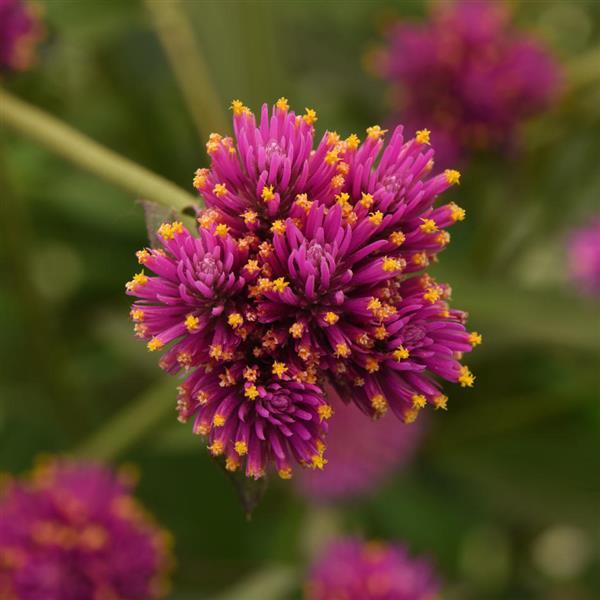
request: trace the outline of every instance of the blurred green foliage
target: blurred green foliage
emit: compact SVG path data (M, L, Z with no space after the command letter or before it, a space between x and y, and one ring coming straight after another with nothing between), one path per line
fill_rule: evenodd
M471 326L484 334L485 342L471 360L478 381L474 390L452 392L449 413L430 415L428 436L413 465L368 498L328 509L306 506L287 485L274 481L249 522L229 481L207 456L199 441L166 410L161 422L135 444L128 444L128 428L137 420L134 408L120 429L124 448L115 460L138 462L142 469L141 498L175 534L178 566L172 599L207 598L267 569L254 591L232 593L226 598L279 598L291 580L286 566L300 573L323 531L339 529L387 539L402 538L416 551L432 555L448 584L445 599L591 599L600 595L600 304L578 297L565 280L564 236L568 229L600 208L600 63L585 67L585 57L600 47L600 2L515 3L515 19L547 40L573 76L573 87L558 106L525 129L522 154L508 162L491 157L474 160L463 172L462 185L451 194L468 212L468 220L453 231L453 242L436 269L439 278L453 283L455 304L471 312ZM160 378L154 360L132 336L123 285L136 267L134 253L147 239L143 211L127 194L67 164L14 133L1 132L2 241L0 425L0 468L16 472L28 468L35 454L106 444L91 435L152 388ZM207 163L204 150L141 0L111 2L50 0L42 3L49 29L37 69L7 83L13 92L56 115L111 148L190 190L193 170ZM364 53L380 40L381 25L392 16L416 18L424 13L422 2L209 2L189 0L183 3L224 107L237 96L254 109L285 94L295 107L313 106L319 110L319 126L349 134L386 119L386 89L361 68ZM174 384L154 393L154 408L163 402L174 406Z

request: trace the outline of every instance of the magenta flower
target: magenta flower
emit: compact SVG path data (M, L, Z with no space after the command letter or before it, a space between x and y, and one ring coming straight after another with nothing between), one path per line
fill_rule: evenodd
M390 412L374 422L352 406L346 405L331 386L326 386L325 391L335 414L330 421L327 439L327 466L325 470L299 470L295 479L297 490L304 496L317 501L334 501L350 499L376 489L387 478L410 461L422 436L423 432L420 421L412 425L401 425Z
M425 126L431 129L441 165L453 161L474 151L485 149L506 150L514 145L517 128L521 122L547 108L556 97L559 85L559 67L538 41L512 28L507 7L501 3L478 0L463 0L450 3L435 3L429 22L422 24L399 23L389 30L388 46L376 60L374 66L381 76L398 88L399 94L395 108L411 133Z
M36 13L32 5L22 0L0 0L0 70L20 71L28 68L32 62L35 49L42 35L43 29Z
M186 378L179 389L178 411L181 420L194 419L194 431L207 437L211 453L224 456L228 469L243 467L248 476L259 477L274 463L283 478L291 477L293 463L323 469L327 420L334 413L323 388L329 383L370 417L379 418L388 410L409 423L425 405L446 406L441 379L472 386L474 377L459 361L481 338L464 330L465 313L448 308L449 287L437 283L423 271L450 240L445 228L464 218L464 211L455 204L436 204L439 195L459 180L460 174L452 169L432 176L433 155L426 130L406 141L398 127L386 146L380 126L370 127L362 144L355 134L342 141L335 132L327 132L314 147L316 112L308 108L303 116L294 115L282 97L270 113L264 105L260 122L239 100L233 102L235 140L212 133L207 146L212 168L198 170L194 182L207 206L198 216L199 234L195 238L181 223L163 224L157 232L163 248L140 250L138 260L155 275L140 272L127 285L127 292L137 298L131 313L137 335L146 340L149 350L165 350L160 365L172 374L182 372Z
M428 561L412 558L404 547L395 545L386 545L374 542L365 543L359 540L350 538L338 540L332 544L312 567L306 586L305 600L331 600L339 598L346 600L432 600L438 599L439 584Z
M600 214L587 225L573 231L568 242L568 265L570 277L582 292L592 295L600 295Z
M117 477L107 469L96 465L70 462L55 459L36 469L30 480L9 481L0 492L0 597L10 600L92 600L109 599L148 600L162 596L168 564L168 538L153 522L131 495L131 486L124 477Z

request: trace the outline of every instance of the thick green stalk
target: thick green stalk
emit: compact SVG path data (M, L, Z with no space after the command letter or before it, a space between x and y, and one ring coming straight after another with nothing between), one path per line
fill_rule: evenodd
M211 132L225 133L230 127L223 108L223 104L218 97L209 69L188 18L185 14L184 8L179 0L145 0L149 12L155 29L166 55L185 102L201 139L206 140Z
M197 200L192 196L171 182L124 157L106 148L54 117L14 96L0 87L0 123L24 135L82 168L114 184L140 198L157 203L181 213L197 204Z

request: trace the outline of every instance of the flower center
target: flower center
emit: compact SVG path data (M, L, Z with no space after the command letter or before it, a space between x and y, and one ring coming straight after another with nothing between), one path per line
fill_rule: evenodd
M272 139L266 144L265 148L265 152L266 158L270 161L272 157L276 155L280 156L284 153L282 149L278 142Z
M388 175L381 180L381 184L386 191L393 194L397 193L400 188L400 183L395 175Z
M311 240L308 246L306 253L307 258L313 266L318 267L323 259L325 255L326 251L321 244L313 240Z
M201 274L210 275L214 275L220 270L218 262L212 254L206 254L198 264L198 270Z
M416 324L408 324L403 330L403 337L405 345L414 345L421 341L425 337L426 333L425 329L421 326Z

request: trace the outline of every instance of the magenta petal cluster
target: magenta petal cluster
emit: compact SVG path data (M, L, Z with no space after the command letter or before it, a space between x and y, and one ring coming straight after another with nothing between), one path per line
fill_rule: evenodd
M42 31L41 24L34 10L33 5L22 0L0 0L0 70L18 71L27 69L31 64L35 48L41 37Z
M327 440L327 467L323 470L313 470L299 469L294 479L295 487L301 495L317 502L333 502L351 499L374 490L395 472L405 466L413 457L423 433L422 420L410 425L400 424L393 414L389 413L374 421L350 405L345 404L332 387L328 385L325 390L335 415L330 419Z
M160 247L137 252L143 268L126 286L128 294L136 298L130 313L138 336L145 340L150 351L163 351L160 365L170 373L182 375L178 403L179 420L192 420L195 433L206 436L211 454L223 456L228 470L244 469L247 476L258 478L273 464L282 478L290 478L294 463L321 470L328 462L325 454L328 420L334 413L325 389L330 385L356 410L377 419L389 411L404 422L412 422L427 403L445 409L447 399L442 390L443 379L470 387L475 379L460 358L482 339L465 329L466 313L449 308L450 287L434 281L424 270L450 240L446 228L464 218L464 210L453 203L438 203L439 195L459 182L460 173L449 169L434 175L434 155L426 129L407 139L399 126L385 143L385 131L378 126L369 127L363 143L355 133L343 140L336 132L327 132L317 141L314 126L318 115L310 108L301 116L291 111L284 97L270 110L265 104L259 121L239 100L232 103L234 138L211 134L207 147L212 166L197 171L193 182L207 206L197 215L198 231L190 231L179 222L165 223L157 230Z
M574 230L571 234L568 243L568 264L569 274L573 282L583 293L591 295L600 295L600 215L597 215L586 225Z
M439 583L430 565L426 560L412 558L404 547L373 542L366 543L357 539L348 538L338 540L330 545L312 567L306 586L305 600L330 600L340 598L346 600L434 600L438 597Z
M427 125L432 131L440 162L452 162L474 151L485 149L505 151L514 145L516 130L521 122L545 109L556 99L560 81L559 67L539 41L511 26L508 9L503 3L481 0L459 0L455 2L434 3L428 22L421 24L400 22L389 29L386 49L375 58L374 69L397 88L396 115L412 132Z
M162 596L169 564L168 535L159 529L132 496L131 477L119 476L98 465L52 459L38 466L30 479L8 480L0 491L0 597L7 600L90 600L109 599L148 600Z

